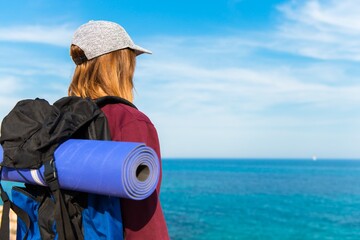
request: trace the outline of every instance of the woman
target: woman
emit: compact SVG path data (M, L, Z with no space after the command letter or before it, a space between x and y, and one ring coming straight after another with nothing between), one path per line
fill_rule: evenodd
M137 55L151 52L134 44L130 37L122 27L116 23L105 21L91 21L79 27L75 33L71 44L70 54L76 65L75 71L68 92L70 96L90 97L92 100L104 96L115 96L123 98L130 102L133 102L133 77L135 66L135 59ZM155 192L149 198L140 201L125 199L120 200L122 220L125 239L169 239L166 225L159 199L161 177ZM118 104L109 104L102 108L108 120L112 139L113 141L143 142L148 146L153 148L160 158L160 148L157 133L155 128L147 116L135 108L125 104L116 103Z

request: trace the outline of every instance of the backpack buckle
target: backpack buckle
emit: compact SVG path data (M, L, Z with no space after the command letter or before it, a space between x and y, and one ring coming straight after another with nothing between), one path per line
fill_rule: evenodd
M54 159L52 158L51 160L44 163L44 168L45 168L44 172L44 176L45 180L48 185L52 182L57 180L56 168Z

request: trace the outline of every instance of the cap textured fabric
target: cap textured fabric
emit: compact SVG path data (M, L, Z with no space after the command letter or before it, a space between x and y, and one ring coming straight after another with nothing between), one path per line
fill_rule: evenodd
M148 50L136 45L132 40L123 27L116 23L107 21L89 21L89 22L79 27L74 34L72 41L72 45L73 44L81 48L84 52L88 60L89 60L107 53L118 50L128 48L133 49L137 55L144 53L152 53Z

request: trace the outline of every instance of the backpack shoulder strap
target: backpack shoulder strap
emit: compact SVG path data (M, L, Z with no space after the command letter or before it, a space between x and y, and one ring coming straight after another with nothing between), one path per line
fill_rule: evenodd
M137 109L135 105L129 101L123 98L122 98L115 96L106 96L102 97L95 99L95 103L97 104L99 108L101 108L108 104L112 104L121 103L132 107L136 109Z
M20 208L9 199L8 195L4 190L0 182L1 199L3 200L3 208L1 225L0 232L0 239L7 240L5 239L10 239L10 223L9 218L10 210L11 208L20 219L25 223L27 230L25 234L24 235L24 239L26 239L28 234L28 230L30 227L30 218L28 214L22 209ZM0 171L0 176L1 174L1 169Z

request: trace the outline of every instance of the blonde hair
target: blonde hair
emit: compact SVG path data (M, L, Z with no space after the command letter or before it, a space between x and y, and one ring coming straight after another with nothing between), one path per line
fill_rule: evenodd
M71 84L70 85L68 91L68 96L91 97L89 98L94 99L105 96L116 96L121 97L131 102L133 101L133 78L136 61L136 53L130 49L122 49L105 54L90 60L87 60L85 55L82 49L75 45L71 45L70 54L73 60L78 64L75 69ZM78 63L79 59L83 60L85 62Z

